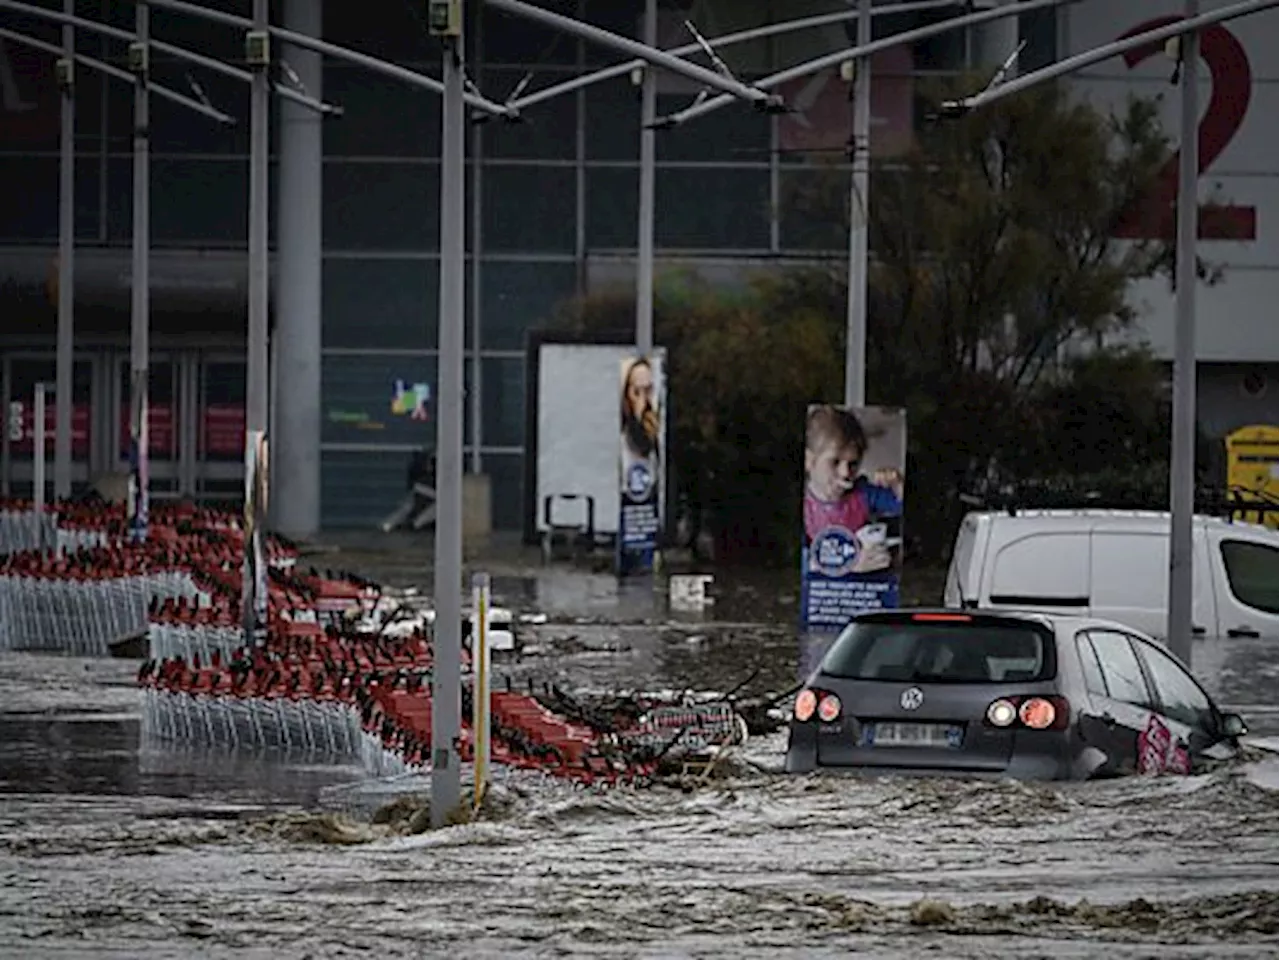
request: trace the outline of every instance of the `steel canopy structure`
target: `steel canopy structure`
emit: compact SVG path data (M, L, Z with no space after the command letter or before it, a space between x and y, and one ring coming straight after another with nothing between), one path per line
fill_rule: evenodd
M861 10L855 9L781 21L719 36L705 38L707 46L714 50L726 47L778 36L783 34L818 28L851 21L861 16ZM508 100L505 105L513 109L520 110L574 91L630 73L645 66L645 60L632 59L601 68ZM956 7L964 5L964 0L908 0L904 2L872 7L872 17ZM704 51L701 43L692 42L664 51L673 56L682 57Z
M74 235L75 205L74 145L75 104L75 64L80 63L106 76L127 81L135 87L135 97L146 99L150 92L225 125L234 125L234 118L205 103L150 80L145 72L127 70L75 51L74 0L65 0L63 14L7 0L0 0L0 5L62 22L63 42L62 47L1 27L0 37L57 56L61 111L59 146L59 197L57 331L55 390L54 495L61 499L71 494L71 442L74 327L75 242Z
M874 7L871 0L859 0L857 45L803 62L756 81L760 89L769 89L837 66L850 74L845 79L853 81L853 131L850 154L851 168L849 197L850 225L848 241L848 281L847 285L844 402L853 408L866 404L866 296L868 249L867 211L870 159L870 57L881 51L903 44L1018 16L1023 13L1080 2L1076 0L1025 0L955 17L871 41L871 18L878 13L893 12L893 6ZM717 95L653 122L664 128L678 126L728 105L733 100Z
M236 119L230 115L196 99L157 82L148 80L147 87L150 92L173 103L225 125L235 125ZM74 61L111 78L121 80L132 85L137 84L137 78L128 70L83 53L74 52ZM46 53L61 56L67 48L5 28L0 28L0 38ZM0 0L0 8L11 6L10 0ZM45 13L56 13L56 11L41 11ZM135 35L127 34L131 40Z
M48 20L129 43L140 40L139 34L101 22L41 7L17 0L0 0L0 6L22 14ZM251 82L250 72L187 48L148 38L143 41L153 50L242 82ZM342 107L314 99L291 87L273 81L272 89L283 98L329 115L341 116ZM184 97L184 104L205 113L209 108L197 101ZM126 70L119 70L115 75L133 80ZM221 114L215 120L226 116Z
M774 89L792 80L801 78L854 61L866 59L877 53L905 43L912 43L963 28L972 27L1042 9L1083 2L1083 0L1024 0L983 11L950 18L936 23L894 34L872 42L833 52L801 63L754 81L754 85L762 90ZM723 108L733 102L732 98L718 95L657 120L661 126L679 125Z

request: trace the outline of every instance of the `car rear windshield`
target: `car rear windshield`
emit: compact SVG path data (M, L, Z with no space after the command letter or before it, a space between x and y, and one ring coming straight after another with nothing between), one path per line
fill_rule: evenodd
M914 682L964 683L1026 683L1052 679L1057 671L1053 639L1049 631L1027 624L996 625L974 621L970 623L867 622L850 624L835 642L822 662L822 671L829 676L851 679Z

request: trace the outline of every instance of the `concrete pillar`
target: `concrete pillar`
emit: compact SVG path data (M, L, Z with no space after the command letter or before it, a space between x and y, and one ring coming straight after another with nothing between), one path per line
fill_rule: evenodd
M314 535L320 527L321 336L322 204L322 119L319 113L285 100L280 100L275 325L272 347L278 365L276 389L272 397L275 433L271 436L271 509L273 529L289 536L306 537ZM280 56L298 77L310 98L322 97L322 55L284 44ZM322 0L284 0L283 27L318 38L322 32Z
M971 66L977 71L988 71L999 67L1016 48L1019 42L1019 19L1017 14L986 22L973 28L971 39ZM1008 5L1016 0L984 0L974 4L975 9L991 8ZM1011 79L1019 73L1016 62L1008 75Z

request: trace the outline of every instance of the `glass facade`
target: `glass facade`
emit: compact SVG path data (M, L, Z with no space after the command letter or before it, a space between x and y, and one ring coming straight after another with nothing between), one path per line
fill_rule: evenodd
M434 397L426 421L390 412L397 383L435 385L439 276L439 99L433 95L335 61L325 61L323 95L346 113L325 121L323 183L323 524L367 525L381 520L401 493L410 452L434 438ZM557 303L578 292L592 258L634 258L637 232L639 93L625 75L528 109L525 123L492 122L472 128L467 140L468 390L478 349L483 414L477 432L468 418L466 440L493 479L495 524L517 528L520 522L527 333L546 324ZM786 213L784 199L826 162L842 162L849 121L847 87L833 71L813 82L782 88L801 113L772 118L737 104L658 137L656 243L662 252L689 260L840 255L845 238ZM191 71L211 103L243 120L229 129L153 97L152 162L153 243L173 249L243 249L246 235L248 100L245 85L157 57L155 79L187 93ZM85 246L128 247L131 220L131 86L80 70L77 103L77 233ZM531 92L618 58L613 54L486 7L477 17L473 3L468 28L472 80L490 99L503 100L522 83ZM0 140L0 173L19 188L0 212L0 244L52 245L57 229L57 92L35 84L42 122ZM873 103L875 151L883 157L905 148L919 119L914 100L919 75L963 68L968 44L961 32L876 60ZM438 75L438 47L426 34L418 5L325 2L326 38ZM681 19L689 15L707 36L845 7L836 0L696 0L687 12L662 15L660 46L688 43ZM848 45L850 27L725 53L735 70L751 77ZM233 61L241 59L239 31L155 9L152 36ZM628 36L637 34L642 0L563 0L551 5ZM666 75L660 81L659 112L688 106L699 89ZM83 0L80 13L132 29L132 5ZM19 78L48 75L48 59L5 43L3 49ZM1053 54L1053 16L1033 22L1032 53L1043 60ZM879 18L877 32L905 29L954 11ZM11 15L12 28L57 43L57 26ZM118 59L118 44L85 38L81 51ZM248 0L222 0L208 5L247 15Z

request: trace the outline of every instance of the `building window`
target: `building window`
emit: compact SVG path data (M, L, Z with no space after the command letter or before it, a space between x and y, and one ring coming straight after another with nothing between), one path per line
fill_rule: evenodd
M405 258L355 258L325 257L323 265L322 336L325 348L434 350L437 343L439 307L439 262L435 259Z

